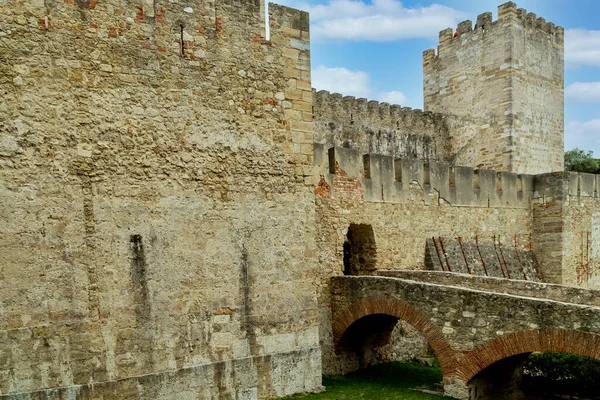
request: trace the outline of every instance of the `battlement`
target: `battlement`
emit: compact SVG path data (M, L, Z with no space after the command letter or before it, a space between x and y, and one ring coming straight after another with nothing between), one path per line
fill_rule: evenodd
M356 188L364 189L364 201L371 202L402 203L413 201L423 201L428 204L439 195L439 204L448 204L453 206L529 208L532 200L543 203L555 200L563 200L569 197L600 197L600 175L568 172L535 175L519 174L452 165L440 162L428 162L411 158L399 158L377 154L364 154L352 149L335 147L327 149L319 144L314 144L315 163L332 191L332 197L335 197L335 174L355 179ZM422 190L422 197L413 190L417 188Z
M37 22L39 32L49 36L64 34L77 35L84 34L87 40L99 42L115 42L122 46L131 46L134 42L145 51L151 49L164 56L177 55L189 60L211 59L210 49L212 45L229 46L238 38L246 36L250 42L265 42L266 37L264 0L217 0L210 4L184 2L180 0L173 0L168 2L153 0L142 0L135 2L121 2L119 8L110 2L91 0L75 0L60 2L43 1L18 2L21 9L31 14Z
M379 120L389 122L390 120L397 123L398 127L401 124L442 127L444 123L444 117L442 114L425 111L388 103L371 100L364 98L356 98L353 96L344 96L338 93L331 93L324 90L318 91L313 91L315 106L318 107L317 111L322 114L330 113L339 115L341 112L350 121L354 121L360 119L368 119L374 121Z
M46 72L62 78L66 87L71 84L94 88L98 85L128 91L151 92L147 88L180 94L173 95L175 103L186 96L207 97L201 104L220 110L247 123L252 119L259 118L286 133L285 139L278 138L276 145L286 153L303 158L302 162L310 163L312 155L312 93L310 69L309 13L273 4L269 10L270 41L265 38L264 0L217 0L213 3L145 0L136 2L117 2L122 7L116 7L114 2L73 0L73 1L0 2L0 15L17 15L22 12L31 23L25 24L15 17L0 28L1 40L11 42L10 48L19 48L24 37L30 37L43 49L37 58L20 52L10 59L15 65L28 66L10 70L11 78L16 80L21 88L39 84L37 75L28 73L43 64ZM187 126L201 125L196 121L208 119L191 112L186 114ZM136 116L147 124L143 105Z
M596 198L600 197L600 175L586 173L566 172L558 172L543 174L535 176L535 191L532 197L542 203L547 203L556 200L566 200L570 197L592 197Z
M328 147L344 147L353 148L364 153L376 153L399 157L412 157L430 160L446 160L449 154L448 147L449 135L444 116L440 114L402 106L343 95L326 91L313 92L315 142Z
M435 57L448 46L458 43L469 43L473 40L477 40L478 35L482 35L486 32L497 27L503 27L517 23L527 28L536 29L553 37L561 44L564 42L564 28L549 22L533 13L528 13L526 9L520 8L513 2L508 2L498 7L498 19L494 21L491 12L482 13L478 15L474 26L472 20L466 20L459 23L456 29L447 28L439 32L439 45L436 53L436 49L429 49L423 52L423 57L426 62ZM459 34L454 38L455 32Z
M371 202L402 203L420 200L429 205L434 199L440 203L454 206L528 208L534 188L534 176L456 166L441 162L428 162L411 158L399 158L377 154L362 154L356 150L344 148L332 148L326 149L321 145L315 144L315 163L319 168L322 175L332 189L332 197L335 197L335 174L354 178L364 192L364 201Z

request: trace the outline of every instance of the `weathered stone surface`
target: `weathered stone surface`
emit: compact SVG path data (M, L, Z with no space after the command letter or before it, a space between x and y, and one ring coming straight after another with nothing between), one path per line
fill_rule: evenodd
M503 278L478 276L436 271L398 270L393 271L379 270L376 274L380 276L386 276L437 284L463 287L488 292L505 293L518 296L539 298L584 305L592 305L600 307L600 291L569 286L519 280L511 280Z
M488 248L493 249L493 236L517 237L519 243L527 243L532 221L529 209L496 209L477 207L456 207L445 205L437 205L436 201L427 206L421 201L424 192L414 185L410 192L414 199L403 204L397 204L382 202L375 203L360 201L353 195L357 189L344 185L334 183L330 193L349 192L343 196L326 198L316 196L317 224L317 249L320 265L318 274L320 279L317 284L320 312L320 332L322 343L324 370L329 373L349 371L358 368L358 360L346 355L338 358L331 344L330 287L330 280L332 276L342 275L344 267L344 243L347 239L348 230L351 224L369 225L373 228L377 255L376 270L396 270L425 269L425 250L427 239L434 237L463 238L463 242L473 242L478 238L480 243L486 243ZM499 273L491 276L503 276Z
M424 113L420 110L363 99L356 99L350 96L344 97L339 94L320 91L314 93L315 101L314 141L329 148L340 147L353 149L363 153L375 153L393 157L415 158L434 161L445 161L451 158L450 138L447 125L443 114Z
M75 398L265 398L321 389L317 306L313 277L316 264L312 162L312 95L309 70L308 14L282 6L270 7L270 42L264 36L264 9L259 1L232 2L128 1L0 1L0 98L0 156L0 395L10 397L18 393Z

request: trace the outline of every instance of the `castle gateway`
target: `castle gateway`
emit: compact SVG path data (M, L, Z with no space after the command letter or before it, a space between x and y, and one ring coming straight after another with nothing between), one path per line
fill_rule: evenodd
M269 7L270 38L265 37L264 2L257 0L0 0L0 345L0 397L10 399L263 399L321 390L321 373L349 372L364 362L365 335L375 335L383 347L399 320L409 324L427 340L442 364L447 394L485 398L486 370L501 360L533 351L560 350L599 358L600 341L594 319L598 313L599 179L595 175L563 173L563 29L509 3L500 6L496 22L488 12L471 21L441 32L439 47L424 52L425 112L311 89L309 15L277 4Z

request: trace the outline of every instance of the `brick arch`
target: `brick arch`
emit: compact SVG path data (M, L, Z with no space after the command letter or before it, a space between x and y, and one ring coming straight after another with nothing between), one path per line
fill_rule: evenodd
M562 329L538 329L510 333L491 340L464 354L458 362L455 371L451 374L468 383L477 374L487 367L503 359L519 354L535 352L563 352L600 359L600 335L578 331Z
M431 321L427 315L413 306L403 301L399 300L384 298L365 298L351 305L339 313L332 323L334 344L337 349L345 332L355 322L364 317L377 314L382 314L395 317L408 323L416 329L427 341L433 350L440 364L444 376L455 370L456 356L456 352L451 348L440 329L435 325Z

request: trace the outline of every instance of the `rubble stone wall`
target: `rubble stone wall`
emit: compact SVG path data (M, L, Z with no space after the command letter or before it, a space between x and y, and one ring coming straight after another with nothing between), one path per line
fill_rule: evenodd
M400 158L415 158L434 161L449 161L452 155L448 126L443 115L375 101L323 91L314 91L314 142L327 148L336 147L352 149L365 154L374 153Z
M0 255L0 395L10 398L24 392L53 397L57 390L84 398L103 398L114 390L140 398L183 398L191 392L204 399L229 393L234 398L264 398L320 389L321 379L317 305L314 284L316 257L312 171L312 95L310 69L308 14L277 5L270 8L270 41L265 39L264 8L259 1L227 1L206 2L105 0L0 0Z

